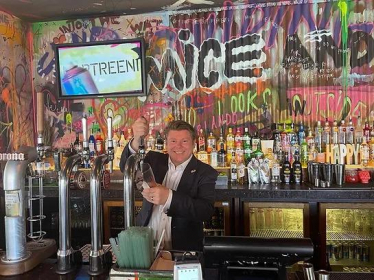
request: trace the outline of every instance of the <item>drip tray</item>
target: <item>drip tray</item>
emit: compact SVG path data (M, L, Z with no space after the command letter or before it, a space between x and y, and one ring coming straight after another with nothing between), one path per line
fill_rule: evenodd
M89 256L91 248L91 244L87 244L80 248L80 250L82 253L82 262L85 263L89 263ZM112 248L110 244L105 244L104 246L103 244L103 249L106 254L107 251L111 251L112 253L112 263L116 263L116 257L114 253L112 252Z

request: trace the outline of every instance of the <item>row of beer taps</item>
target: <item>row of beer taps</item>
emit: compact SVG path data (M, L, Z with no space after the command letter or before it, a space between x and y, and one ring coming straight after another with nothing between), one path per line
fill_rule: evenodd
M83 138L83 148L82 152L71 156L66 160L59 171L59 211L60 215L59 220L59 246L57 254L57 265L56 272L59 274L66 274L74 270L81 261L82 257L81 252L72 248L71 241L70 199L70 192L69 183L70 175L74 168L83 164L88 167L90 160L87 132L87 120L84 116L82 120ZM112 117L107 119L108 134L107 141L107 148L105 153L97 156L92 162L90 176L90 197L91 219L91 247L89 255L89 273L92 275L98 275L104 272L107 267L112 264L112 257L110 251L104 252L103 246L102 207L101 184L102 176L107 163L109 166L109 170L112 174L113 168L114 150L112 138Z

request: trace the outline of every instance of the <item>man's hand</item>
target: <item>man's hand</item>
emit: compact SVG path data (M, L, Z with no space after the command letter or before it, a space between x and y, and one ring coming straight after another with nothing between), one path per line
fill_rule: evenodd
M132 128L134 136L133 142L132 140L131 143L131 148L135 151L137 152L139 148L140 142L140 138L147 135L149 130L149 126L147 121L144 117L140 117L133 123Z
M164 205L166 202L168 198L169 194L169 189L164 186L160 184L156 184L158 185L155 187L144 189L142 193L143 197L148 201L156 205Z

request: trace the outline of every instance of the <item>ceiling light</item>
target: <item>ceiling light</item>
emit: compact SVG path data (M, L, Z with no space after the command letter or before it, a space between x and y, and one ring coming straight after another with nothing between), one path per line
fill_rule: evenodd
M93 5L100 6L104 5L103 4L99 2L95 2L94 4L93 2Z

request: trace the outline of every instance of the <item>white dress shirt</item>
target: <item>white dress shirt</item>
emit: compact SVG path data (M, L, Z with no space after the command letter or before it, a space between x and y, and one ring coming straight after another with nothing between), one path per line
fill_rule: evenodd
M172 190L176 191L180 181L183 173L186 167L192 158L192 154L191 157L181 164L175 167L169 157L168 164L168 170L163 181L162 185L169 189L169 195L167 200L164 205L154 205L152 214L148 225L153 229L154 233L154 240L158 241L162 235L162 231L165 230L163 241L161 244L160 248L166 250L172 249L171 234L171 224L172 218L166 214L170 206L172 199L173 194Z
M170 207L172 199L173 194L172 190L176 191L180 181L183 173L186 167L192 158L192 154L186 161L177 166L172 163L169 156L168 163L168 170L162 183L162 185L169 189L169 195L165 204L163 205L153 205L152 214L148 225L153 229L154 239L157 243L162 235L163 230L165 230L163 241L161 244L160 249L168 250L172 249L171 234L171 222L172 218L167 216L167 212ZM131 147L129 144L129 149L131 153L136 153Z

